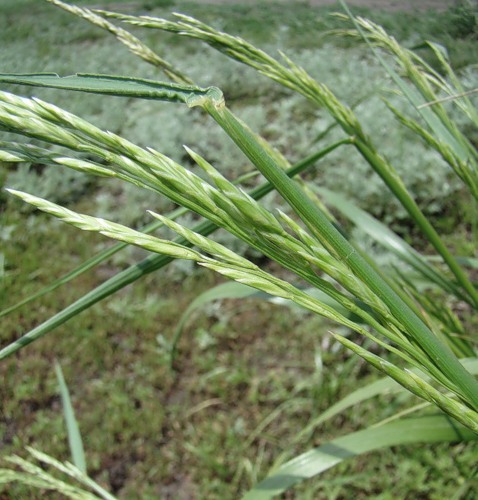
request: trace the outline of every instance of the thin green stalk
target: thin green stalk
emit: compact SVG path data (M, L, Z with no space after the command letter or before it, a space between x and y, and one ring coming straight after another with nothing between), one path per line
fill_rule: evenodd
M55 370L59 387L68 439L70 451L73 463L83 474L87 475L87 468L83 443L77 419L76 420L74 409L72 404L69 390L65 380L61 366L58 362L55 362Z
M305 71L283 55L289 67L283 66L267 54L256 48L244 40L219 32L195 19L178 14L180 21L177 23L149 17L137 17L108 12L99 11L101 15L110 16L135 25L164 30L200 39L228 56L252 67L277 82L298 92L311 101L326 108L347 134L356 137L356 146L359 151L382 178L394 195L402 202L406 200L404 206L413 218L420 213L417 224L434 245L467 294L467 298L478 308L478 293L440 239L439 235L423 215L391 165L379 156L370 140L362 130L358 121L350 109L343 105L328 88L312 79Z
M473 302L474 306L478 309L478 292L474 287L463 270L443 242L438 234L403 185L402 181L389 169L384 159L379 155L364 142L357 138L355 145L362 155L382 178L393 193L407 211L416 222L427 238L444 260L460 284L468 293Z
M79 266L32 295L5 309L0 312L0 318L9 314L35 300L53 291L69 282L82 274L98 265L124 248L129 245L126 243L118 243L102 251L88 259ZM163 224L159 221L154 221L140 229L143 233L148 234L160 228ZM168 214L168 218L174 220L188 212L188 209L181 207Z
M400 179L396 177L382 157L378 155L368 141L358 139L355 144L358 150L380 176L416 222L430 242L441 256L455 276L457 280L466 291L473 302L474 307L478 310L478 292L448 249L443 243L438 234L411 197ZM396 73L386 62L381 55L370 42L367 36L347 6L344 0L339 1L360 34L392 78L404 92L414 106L418 111L418 101L413 99L414 93L410 90L406 91L400 77ZM431 113L436 129L442 130L444 128L451 144L460 143L460 139L467 140L456 129L455 125L449 118L443 108L437 106L434 112L438 112L438 118ZM422 95L429 95L429 99L434 95L424 78L413 78L414 74L421 75L415 68L412 61L406 58L406 51L401 51L405 60L399 59L402 63L407 63L407 68L412 70L410 76L417 88L421 91ZM463 162L468 160L466 156L463 158ZM469 151L465 144L464 151ZM451 131L457 131L456 135Z
M0 361L49 332L85 310L147 274L155 271L165 266L175 259L168 256L160 255L151 255L142 261L117 274L58 313L17 340L0 350ZM301 161L286 171L285 175L295 176L308 168L321 158L342 145L350 143L350 139L346 138L336 142L324 149L315 153ZM217 229L216 225L209 221L203 221L195 226L192 230L204 236L209 235ZM255 199L260 199L275 189L271 183L266 182L251 191L250 195ZM174 241L186 246L192 246L184 237L178 237Z
M5 316L66 284L77 277L98 265L130 244L121 242L102 251L88 259L79 266L37 292L5 309L0 312L0 318ZM23 154L14 160L17 161L32 161L49 165L55 161L53 156L49 156L46 150L39 151L38 154L33 155L31 149L34 147L30 146L26 152L31 154L26 155L23 147L20 151ZM148 234L162 227L162 222L156 220L139 229L144 233ZM184 207L180 207L166 216L170 219L174 220L190 211ZM324 154L331 151L337 147L344 144L351 143L350 139L345 139L333 144L324 150ZM258 172L252 172L240 177L232 183L236 185L243 183L252 175L257 176ZM8 150L9 143L0 143L0 148ZM13 151L18 155L18 151L11 147L9 151Z
M454 318L447 314L447 307L442 304L437 307L427 296L420 293L409 278L403 273L396 269L397 275L406 287L410 294L416 301L427 316L431 316L437 318L444 330L439 332L444 340L446 340L456 355L461 358L473 357L477 354L474 349L472 344L467 339L462 337L464 330L462 325L458 318Z
M456 389L473 407L478 409L478 382L463 367L449 348L438 340L431 330L413 312L381 277L361 256L296 184L290 180L258 143L253 135L245 129L223 102L211 100L204 101L203 107L224 130L276 189L288 202L309 228L333 254L339 256L364 283L387 305L392 313L403 325L406 330L428 355L432 363L440 369L456 387Z

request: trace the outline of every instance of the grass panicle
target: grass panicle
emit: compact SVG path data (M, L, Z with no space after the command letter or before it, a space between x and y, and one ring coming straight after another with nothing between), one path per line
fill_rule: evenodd
M317 82L309 76L305 70L294 63L284 55L286 66L244 40L221 32L191 17L178 14L179 22L168 21L146 16L131 16L105 11L98 11L99 14L131 24L148 28L164 30L201 40L228 56L250 66L271 79L299 93L319 106L325 108L348 135L354 136L357 149L364 158L381 178L417 224L447 264L459 282L467 292L474 304L478 307L478 295L462 270L441 240L438 234L421 211L407 190L403 182L391 164L379 154L370 137L366 135L352 110L338 100L334 94L324 85Z
M39 462L39 466L30 460L26 460L17 456L6 457L7 461L19 467L24 472L18 472L8 469L0 469L0 483L7 484L17 481L40 489L58 492L68 498L86 500L96 500L100 499L109 500L117 500L112 495L72 464L67 462L63 463L50 456L31 447L27 447L27 450L33 459ZM45 466L51 467L58 472L63 474L75 481L80 483L83 487L76 486L58 478L44 469ZM92 489L96 494L90 493Z
M139 39L123 28L116 26L102 17L96 14L91 10L85 7L81 7L56 0L47 0L48 2L97 26L111 33L134 54L146 62L161 69L172 81L182 84L192 84L193 82L177 68L159 55L146 45Z

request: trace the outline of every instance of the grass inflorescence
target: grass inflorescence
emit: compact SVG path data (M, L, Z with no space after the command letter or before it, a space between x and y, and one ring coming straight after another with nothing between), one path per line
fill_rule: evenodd
M61 228L35 211L21 213L18 203L2 194L0 279L8 292L0 296L7 334L0 357L5 358L0 368L6 379L0 436L6 451L18 453L27 440L51 456L32 451L30 462L14 457L17 473L3 471L0 481L17 481L8 494L27 496L27 483L80 496L83 485L109 499L101 484L120 497L227 497L260 485L249 494L260 496L269 483L281 488L280 473L310 459L309 469L341 430L352 454L355 431L378 422L386 444L388 429L402 429L410 412L423 411L437 433L420 431L420 420L409 419L410 439L463 441L457 446L427 445L426 449L383 451L325 473L321 482L298 485L297 495L334 497L346 491L369 496L388 490L399 496L459 490L465 497L473 488L473 433L432 414L440 409L476 433L475 368L454 357L475 357L473 313L477 302L471 262L454 256L474 252L476 197L476 139L461 119L475 120L472 65L460 74L452 70L469 61L455 50L470 42L467 57L473 58L474 27L464 22L469 11L457 9L440 30L441 14L399 17L403 22L391 23L391 15L376 13L377 25L357 17L348 38L311 37L326 28L343 34L343 20L298 3L284 21L284 4L267 6L269 33L262 29L265 9L233 5L227 12L183 2L177 8L204 21L183 15L172 17L152 4L125 6L121 14L88 10L90 1L75 7L49 1L89 22L82 25L57 8L48 10L49 28L30 59L15 57L47 29L44 9L24 1L14 12L8 2L1 7L8 18L19 16L30 29L6 30L4 82L123 94L122 99L6 85L1 95L1 161L8 167L2 179L12 194L73 226L120 240L121 245L106 252L104 239L92 233L76 240L72 228ZM174 271L150 274L176 258L186 259L258 290L250 299L213 302L204 295L202 311L179 337L178 317L195 296L217 283L207 271L176 266ZM53 456L68 459L52 362L60 358L83 435L89 478ZM415 395L396 388L377 403L355 396L362 405L327 422L324 411L340 398L375 379L370 364ZM341 191L353 205L332 215L318 197L326 197L316 184ZM375 60L367 46L351 46L355 36L391 52L396 61ZM202 41L255 71L224 58L218 64L187 37ZM386 273L381 266L380 233L396 259ZM399 233L389 236L376 220L354 214L353 201ZM78 481L75 487L36 467L34 459ZM13 72L88 73L71 79L34 75L15 77ZM181 34L166 52L157 41L158 30ZM252 163L280 194L256 201L266 193ZM409 100L389 94L382 103L377 95L393 82ZM129 80L91 76L91 72L117 73L118 60ZM467 214L458 238L441 237L460 221L461 212ZM185 106L131 100L135 96L182 102ZM308 170L298 185L286 177ZM160 71L175 83L156 84ZM123 57L114 61L118 49L114 37L123 44ZM129 23L153 29L149 34L132 29ZM418 45L417 30L433 44ZM413 118L409 103L419 111L424 123ZM261 482L273 464L278 475ZM217 225L224 230L216 239L208 237ZM252 40L253 44L225 34L226 30ZM87 264L81 264L99 248L104 251ZM42 295L40 308L24 306ZM152 217L157 220L145 230L137 228ZM138 66L127 50L149 64ZM300 456L305 449L325 443L324 447ZM115 254L127 243L137 249ZM73 59L67 41L79 48ZM421 57L404 49L415 44ZM352 247L367 234L372 240ZM157 253L140 261L144 250ZM427 252L442 256L428 261ZM320 158L319 171L310 168ZM240 147L235 148L220 128Z

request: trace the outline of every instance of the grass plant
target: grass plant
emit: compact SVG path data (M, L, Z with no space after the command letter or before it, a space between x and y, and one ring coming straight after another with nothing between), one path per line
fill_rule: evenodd
M214 152L207 149L201 154L186 146L182 161L177 161L151 147L142 146L44 100L0 92L0 127L6 134L0 146L0 160L7 163L29 162L49 168L68 168L87 174L126 183L166 198L204 220L191 228L175 220L178 214L166 216L151 210L150 215L159 221L142 230L82 213L30 193L9 188L7 192L72 226L119 240L121 244L100 254L50 286L1 312L4 316L64 284L103 261L125 245L133 245L153 253L144 260L120 272L22 336L2 347L0 359L5 359L127 285L177 259L186 259L275 299L289 303L341 326L331 337L421 400L421 404L400 410L374 427L345 435L273 468L267 478L253 486L260 478L253 474L252 488L245 498L268 498L351 457L379 447L413 442L470 441L478 436L478 384L475 377L476 342L451 307L445 315L435 306L433 292L445 303L464 304L472 312L478 305L478 293L469 273L445 243L390 161L383 155L353 109L286 55L277 60L243 39L225 33L194 18L180 14L172 21L152 16L136 16L71 6L52 0L54 4L111 33L133 53L165 73L172 83L137 77L82 73L62 78L52 73L24 74L0 73L0 83L71 91L186 105L193 117L199 107L206 124L215 122L268 183L247 191L248 176L230 178L205 159ZM217 86L202 87L136 37L112 21L168 32L202 42L308 100L310 104L326 112L343 135L293 166L229 107L222 91ZM396 118L447 163L472 198L476 199L478 158L475 148L443 103L443 96L450 96L473 126L478 126L476 110L439 45L429 44L444 70L443 76L422 58L398 44L383 28L360 17L355 18L344 5L351 28L344 34L365 40L404 99L408 99L409 109L404 112L389 104ZM433 263L383 225L333 194L296 177L315 162L345 148L354 148L408 215L423 240L435 254L439 263ZM333 204L395 253L401 261L411 265L421 280L434 285L429 297L421 294L417 279L403 271L385 272L352 240L324 205ZM283 269L276 274L208 236L219 227ZM226 481L228 468L214 458L214 449L202 449L190 442L186 446ZM282 199L279 211L257 201L274 189ZM160 226L178 234L174 240L150 234ZM402 415L434 407L436 415L408 418ZM5 481L28 482L26 475L4 472ZM171 360L176 352L178 337L164 342ZM34 454L68 475L73 469ZM240 386L249 375L238 370L232 380ZM14 459L26 472L35 475L34 466ZM46 475L34 487L53 487ZM252 467L245 462L236 472L240 476ZM268 418L258 426L257 436L268 424ZM215 405L221 398L213 398L204 405ZM203 345L215 344L208 334ZM376 52L377 45L387 53ZM207 370L214 373L214 362Z

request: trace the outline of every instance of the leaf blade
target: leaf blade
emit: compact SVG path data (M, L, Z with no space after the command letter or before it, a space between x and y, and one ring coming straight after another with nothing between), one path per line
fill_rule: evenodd
M68 388L66 383L64 377L60 364L56 361L55 366L55 370L59 386L68 437L69 445L73 463L80 471L86 475L87 471L84 449L78 423L76 419Z
M115 75L109 75L80 73L62 77L55 73L7 74L0 74L0 82L13 84L60 89L123 97L130 97L161 100L185 103L191 106L199 99L211 98L217 100L222 100L222 92L216 87L203 88L192 85L177 84Z
M315 476L350 458L385 447L415 443L460 442L478 439L478 435L452 421L444 415L435 415L426 417L400 420L374 428L351 433L333 440L298 456L283 465L276 471L260 482L251 490L244 495L243 500L265 500L282 493L297 483Z

